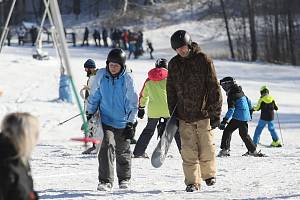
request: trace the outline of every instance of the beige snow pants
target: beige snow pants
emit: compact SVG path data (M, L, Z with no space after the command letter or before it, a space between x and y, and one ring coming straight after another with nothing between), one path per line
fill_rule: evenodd
M204 119L192 123L188 123L184 121L180 120L179 123L179 129L181 140L182 146L181 155L183 162L183 169L185 177L185 185L193 184L197 184L201 185L201 179L205 180L206 179L216 176L216 164L215 149L214 134L211 128L209 119Z

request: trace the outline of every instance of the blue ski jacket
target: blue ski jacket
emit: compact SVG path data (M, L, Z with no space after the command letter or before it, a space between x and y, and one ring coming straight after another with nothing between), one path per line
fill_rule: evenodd
M252 107L251 105L251 101L246 97L240 86L236 85L235 85L228 91L227 96L228 110L225 116L225 117L228 121L232 118L241 121L250 121L251 119L250 111Z
M106 125L111 126L115 128L125 128L126 124L130 122L134 123L136 119L138 108L138 95L137 90L135 86L131 72L126 70L125 66L121 73L116 77L114 77L108 72L106 68L102 68L98 70L95 79L91 88L91 92L88 98L87 103L87 114L94 114L99 109L102 122Z

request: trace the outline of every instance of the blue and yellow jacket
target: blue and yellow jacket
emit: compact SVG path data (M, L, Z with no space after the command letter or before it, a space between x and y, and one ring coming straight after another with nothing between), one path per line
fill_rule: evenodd
M251 102L245 95L241 87L235 84L236 85L233 85L227 93L227 96L228 110L225 116L226 119L229 120L232 118L241 121L249 121L251 120L250 109L252 108L251 103Z
M261 114L260 119L267 121L271 121L274 120L274 110L278 110L278 107L275 102L274 98L270 95L266 94L268 95L265 95L261 96L256 106L254 107L253 108L254 111L257 111L261 110Z

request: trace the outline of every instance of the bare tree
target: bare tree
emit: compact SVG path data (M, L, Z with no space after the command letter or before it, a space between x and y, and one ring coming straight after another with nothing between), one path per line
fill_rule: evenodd
M235 59L234 50L233 51L233 46L231 38L230 33L228 22L227 15L225 9L224 3L223 0L220 0L221 6L223 12L223 16L225 24L227 34L229 46L230 47L231 57L233 59Z
M289 35L290 51L291 61L292 65L296 65L296 59L294 47L294 41L295 43L294 37L294 33L293 18L290 7L288 10L288 16L287 14L288 20L288 25Z
M251 61L256 61L257 59L257 43L256 39L255 24L255 12L254 10L255 0L247 0L248 9L249 21L250 36L251 40Z

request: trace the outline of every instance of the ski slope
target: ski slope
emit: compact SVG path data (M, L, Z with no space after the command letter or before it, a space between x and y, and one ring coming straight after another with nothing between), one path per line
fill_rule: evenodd
M107 193L96 191L98 182L97 173L98 163L95 155L81 155L84 148L82 144L69 140L73 137L78 137L82 135L80 128L82 123L80 117L74 119L60 126L57 124L79 113L76 105L57 102L59 81L59 63L55 55L55 50L49 47L45 49L51 56L50 60L40 61L32 59L32 51L31 46L13 47L4 47L0 57L0 88L5 92L0 98L0 120L7 112L26 111L38 116L41 126L39 142L33 153L31 163L35 187L41 199L60 199L79 200L102 199L173 199L300 199L300 96L299 92L300 78L300 68L259 63L245 63L214 60L219 79L225 76L234 76L252 102L257 102L259 95L259 88L266 83L279 106L279 115L284 143L284 148L270 148L263 146L258 147L269 156L264 158L248 157L240 156L247 151L237 132L233 134L231 146L231 156L227 158L217 158L217 184L208 188L202 181L201 191L196 193L186 193L181 159L174 142L170 149L169 156L162 167L157 169L151 166L150 159L133 159L131 189L127 191L118 189L117 179L115 180L114 191ZM86 82L86 76L82 65L86 59L91 58L96 61L97 66L101 67L105 66L105 59L109 49L71 47L70 51L72 68L77 90L81 89ZM137 60L130 60L126 63L133 71L138 88L141 89L148 72L154 65L155 60L149 60L147 54ZM153 39L154 46L157 51L153 54L157 58L161 56L169 59L176 54L170 49L166 49L169 44L169 37L164 29L144 33L148 37L158 38L157 40ZM249 133L252 138L260 113L254 113L254 118L249 124ZM271 136L265 128L261 138L261 144L271 144ZM147 152L150 156L158 142L155 135L148 146ZM136 140L146 124L146 119L138 121ZM220 130L215 130L215 141L218 152L222 134ZM211 42L207 39L198 37L198 31L194 40L204 45ZM227 109L225 93L223 93L223 117ZM178 26L168 31L172 32L182 27ZM277 119L275 124L279 135ZM163 48L158 48L160 43Z

